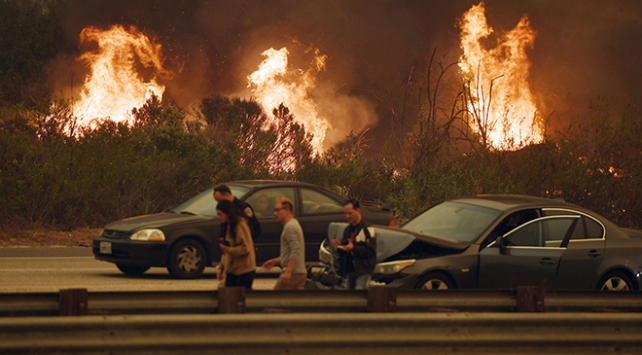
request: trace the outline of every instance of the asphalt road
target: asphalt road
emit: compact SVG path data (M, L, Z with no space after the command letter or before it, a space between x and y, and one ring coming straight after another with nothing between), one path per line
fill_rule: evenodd
M185 290L214 290L218 288L218 281L213 268L207 268L203 277L195 280L178 280L171 278L169 274L165 268L152 268L143 275L134 277L127 276L120 272L114 264L95 260L90 248L73 247L75 248L0 248L0 292L57 292L61 289L76 288L86 288L89 292L104 291L162 291ZM254 282L253 289L271 289L276 281L275 274L267 274L258 269L258 276Z

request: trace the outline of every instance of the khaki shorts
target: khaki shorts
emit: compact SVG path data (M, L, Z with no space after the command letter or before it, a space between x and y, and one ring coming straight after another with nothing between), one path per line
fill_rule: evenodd
M275 290L304 290L307 276L307 273L293 273L290 279L290 283L284 283L280 276L274 287Z

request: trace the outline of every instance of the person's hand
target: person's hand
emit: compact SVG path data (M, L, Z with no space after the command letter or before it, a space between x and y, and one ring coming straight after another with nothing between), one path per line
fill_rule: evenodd
M282 273L280 279L281 277L282 282L286 284L289 284L291 279L292 273L290 270L286 270L286 271Z
M343 246L343 248L342 249L347 252L349 252L353 250L354 249L354 245L350 239L349 239L347 244Z
M218 268L217 269L217 280L221 281L223 278L223 272L220 267Z
M263 263L262 267L267 271L268 271L273 267L276 265L276 261L273 259L271 259Z
M224 253L226 250L227 246L224 244L219 243L219 247Z
M339 248L341 245L341 241L337 239L333 239L331 242L332 246L336 247L334 248Z

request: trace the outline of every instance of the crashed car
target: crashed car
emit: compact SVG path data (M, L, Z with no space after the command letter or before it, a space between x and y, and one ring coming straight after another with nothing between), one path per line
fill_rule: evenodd
M556 290L640 290L642 285L642 231L621 228L594 212L562 200L516 195L480 195L472 197L452 199L432 207L403 224L399 230L376 226L378 254L394 252L394 255L383 255L376 266L372 282L396 287L438 290L458 288L465 289L503 289L521 286L539 286Z

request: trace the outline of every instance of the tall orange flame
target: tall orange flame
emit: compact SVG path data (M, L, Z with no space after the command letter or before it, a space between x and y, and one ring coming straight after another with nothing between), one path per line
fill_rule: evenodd
M470 82L470 96L469 109L473 114L473 128L485 139L484 143L496 149L505 150L516 149L522 146L541 142L543 139L537 115L538 111L531 94L528 83L530 64L526 52L526 48L532 48L536 34L530 27L528 18L524 16L515 28L498 37L496 48L487 49L479 42L493 33L493 29L489 27L486 21L484 3L482 2L465 13L460 23L462 56L459 63L460 71L466 80Z
M326 56L320 54L317 48L314 52L314 60L311 68L304 70L294 70L288 67L288 51L285 47L278 50L271 48L261 53L265 58L257 70L247 77L250 89L258 102L269 112L283 103L294 115L296 122L305 126L306 131L313 135L312 146L317 153L323 153L323 144L327 131L332 128L329 122L318 114L315 103L308 93L309 89L315 88L316 74L325 69Z
M153 42L144 34L140 32L133 26L126 30L121 26L115 25L108 30L102 31L93 27L85 28L80 35L81 42L96 42L98 46L97 51L85 53L79 58L90 66L90 72L84 83L80 98L74 105L74 113L79 119L81 125L90 126L93 120L108 118L117 122L127 122L131 121L130 113L132 109L140 107L154 94L161 100L165 89L163 85L157 84L156 77L161 73L165 73L161 51L161 45ZM141 76L140 71L146 72L149 79L145 80Z

